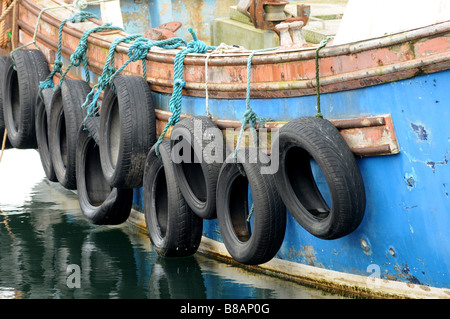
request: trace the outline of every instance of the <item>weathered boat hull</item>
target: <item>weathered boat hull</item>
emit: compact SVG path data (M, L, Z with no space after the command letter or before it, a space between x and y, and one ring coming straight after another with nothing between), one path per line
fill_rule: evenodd
M285 239L275 259L258 267L263 271L314 281L322 286L337 286L352 290L356 285L363 293L413 297L450 297L450 250L448 181L450 177L448 144L450 140L450 130L447 125L450 101L447 91L450 81L450 23L438 25L396 35L349 45L323 48L320 61L322 114L339 129L355 155L364 181L367 201L365 214L361 224L354 232L340 239L322 240L308 233L288 214ZM301 116L314 116L316 112L314 48L257 54L253 59L251 107L258 115L272 118L265 128L278 128L288 121ZM220 128L239 129L241 117L245 110L246 79L248 53L210 57L208 71L209 111ZM147 56L147 77L155 103L158 134L162 131L170 114L168 106L173 83L173 61L177 51L154 49ZM192 54L186 58L184 71L186 83L182 100L182 113L190 115L205 115L205 55ZM57 31L61 20L68 15L68 11L59 10L43 15L37 41L50 63L54 62L57 45ZM89 65L95 82L103 67L110 43L125 32L106 32L89 37ZM40 7L29 1L23 1L19 8L20 43L26 43L31 39ZM202 251L227 256L216 220L204 220ZM75 49L83 30L91 28L96 23L87 22L78 29L70 25L66 26L62 52L66 60ZM130 219L143 226L142 190L137 188L134 192L134 214ZM127 60L127 45L117 47L116 68ZM141 63L132 63L124 70L124 74L142 75ZM83 71L79 69L69 73L72 78L83 78ZM55 1L42 0L41 7L48 6ZM326 183L318 181L319 186Z
M288 261L349 274L392 280L410 284L444 288L449 288L450 259L448 226L450 222L448 215L449 209L448 181L450 174L448 163L448 137L450 133L446 120L450 115L447 107L450 103L447 92L450 79L450 70L429 75L418 76L410 79L354 90L322 95L323 113L326 118L334 118L338 115L350 116L391 113L400 150L399 154L387 156L374 156L358 158L358 162L365 184L367 202L365 216L357 230L343 238L328 241L316 238L306 231L288 214L285 240L276 258ZM273 114L286 114L282 111L291 112L292 116L314 116L315 100L312 96L268 101L252 100L252 107L257 111ZM222 241L216 220L204 220L204 236L218 242ZM185 105L189 114L204 115L204 101L200 98L186 98ZM140 190L135 190L135 209L142 211ZM230 107L221 107L221 101L216 101L218 111L230 110ZM236 116L233 109L222 116L230 119ZM235 99L234 104L244 107L245 101ZM215 105L210 99L210 110L214 115ZM156 102L165 97L156 94Z

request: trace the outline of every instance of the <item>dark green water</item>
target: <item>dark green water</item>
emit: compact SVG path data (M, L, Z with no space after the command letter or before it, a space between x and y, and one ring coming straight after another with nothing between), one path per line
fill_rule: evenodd
M6 150L0 165L0 298L46 299L61 298L81 298L85 299L100 298L120 298L135 299L150 298L209 299L280 298L284 299L299 298L306 299L341 298L283 280L253 273L199 254L188 258L168 259L160 258L152 249L148 236L129 223L117 226L94 226L85 220L79 208L76 194L63 188L59 184L49 182L45 177L37 151Z

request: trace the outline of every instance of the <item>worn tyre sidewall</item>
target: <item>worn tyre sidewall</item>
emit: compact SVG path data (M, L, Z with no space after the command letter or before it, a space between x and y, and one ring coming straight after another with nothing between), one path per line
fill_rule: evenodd
M42 53L38 50L19 50L12 53L13 59L9 56L6 61L3 96L3 112L5 124L9 136L9 140L14 147L24 149L37 147L35 132L35 109L38 96L38 92L39 82L45 79L49 72L48 65Z
M39 96L37 102L35 123L36 129L36 137L38 149L42 166L47 177L50 181L54 182L58 181L53 167L53 163L51 158L49 144L49 115L45 104L43 100Z
M5 124L3 112L3 94L4 96L3 90L5 82L5 76L1 77L0 75L0 129L0 141L3 141L3 139L5 132ZM6 63L8 58L7 56L3 56L1 57L0 58L0 74L1 74L5 75L6 71ZM10 142L8 138L6 138L5 146L5 150L13 147Z
M80 108L90 90L88 84L81 80L72 80L66 79L62 84L55 89L52 99L50 117L50 151L56 176L61 185L68 189L76 189L76 153L78 129L83 121L83 110ZM65 156L68 158L64 164L61 146L62 138L65 138L66 152ZM63 122L65 127L65 132L61 131Z
M171 135L172 152L175 144L174 138L181 137L190 141L191 149L196 159L197 163L189 163L188 165L195 165L200 168L197 173L201 170L201 176L187 178L186 173L182 167L187 163L174 163L175 174L181 191L188 204L195 213L200 217L206 219L213 219L217 217L216 210L216 190L218 177L226 152L225 147L225 143L222 144L222 157L218 163L209 158L205 148L208 144L205 145L203 139L205 131L209 129L213 129L218 131L222 137L220 131L210 118L202 116L197 116L184 119L176 124L173 129ZM202 182L202 187L206 192L205 197L205 201L199 199L192 187L198 187L198 182ZM201 121L201 140L196 139L195 125L195 121ZM195 172L195 169L191 166L191 171Z
M178 187L173 169L173 165L170 154L170 145L165 141L159 145L161 160L157 157L154 146L150 149L146 162L143 181L143 204L147 228L151 241L159 255L169 257L178 257L191 255L197 251L201 241L203 221L189 207L185 201ZM165 201L161 204L168 206L162 212L161 207L156 201ZM157 185L164 180L166 185ZM165 191L164 187L166 187L167 194L160 194ZM161 210L157 212L157 205ZM161 223L167 223L163 227ZM163 197L167 195L167 200Z
M101 225L113 225L120 224L126 221L131 213L133 194L133 189L123 189L111 188L104 178L100 163L99 148L95 141L91 132L87 130L81 125L78 133L77 140L76 162L77 162L76 172L77 192L81 210L84 216L94 224ZM92 195L102 197L100 201L97 197L97 200L101 204L91 203ZM88 184L95 184L95 190L96 194L90 194L89 188Z
M102 167L105 177L111 186L122 188L136 188L142 186L142 179L145 162L148 152L156 140L156 127L155 114L150 90L147 83L142 77L136 76L117 76L114 80L114 84L117 94L109 87L106 89L102 106L100 127L101 127L100 135L101 159ZM114 142L118 150L115 151L115 160L111 154L112 144L111 132L119 136L117 141ZM111 126L114 116L119 116L119 121L116 120L116 127Z
M217 217L222 238L227 249L231 256L237 261L244 264L260 264L268 261L274 256L281 246L284 239L286 224L286 209L277 191L273 175L264 174L260 174L261 167L260 163L249 162L244 158L248 158L247 150L240 149L238 152L238 162L242 164L242 169L245 171L246 177L242 176L240 171L237 166L233 161L233 154L231 154L223 165L219 176L217 190ZM254 208L253 221L253 225L250 237L245 241L240 241L232 223L231 214L241 214L247 210L245 199L242 207L233 207L238 209L234 212L231 211L231 206L236 204L231 198L232 190L238 178L247 178L248 183L252 195ZM239 194L248 191L243 189ZM258 156L265 156L261 152ZM269 228L271 233L267 232Z
M273 147L277 147L280 153L279 162L279 169L275 174L275 179L280 194L287 208L297 222L310 233L321 239L334 239L342 237L354 231L361 222L364 214L365 202L365 195L364 186L360 172L353 154L337 129L327 120L316 118L304 117L291 121L281 128L279 133L273 142ZM299 148L305 151L315 161L322 172L327 184L331 199L331 206L327 217L320 219L314 217L303 205L295 193L292 185L287 170L287 154L293 148ZM297 125L312 125L315 127L309 132L300 134ZM312 176L311 178L319 195L318 200L327 206ZM324 144L329 153L325 156L323 152ZM334 158L340 163L338 168L335 162L331 162Z

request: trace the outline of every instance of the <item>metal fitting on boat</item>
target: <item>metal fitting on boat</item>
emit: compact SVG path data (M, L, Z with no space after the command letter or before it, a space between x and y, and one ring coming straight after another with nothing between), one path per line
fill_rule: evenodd
M297 48L302 47L306 45L306 41L302 33L302 28L304 25L304 21L295 21L293 22L287 22L281 23L275 26L276 30L279 31L280 37L280 44L281 48ZM292 38L290 32L292 30Z
M281 23L275 26L275 27L278 32L279 30L280 38L280 47L283 48L288 48L292 46L293 44L291 36L289 32L289 23Z
M297 47L306 45L306 41L303 35L302 30L304 23L303 21L297 21L289 23L289 26L292 31L292 34L293 44Z

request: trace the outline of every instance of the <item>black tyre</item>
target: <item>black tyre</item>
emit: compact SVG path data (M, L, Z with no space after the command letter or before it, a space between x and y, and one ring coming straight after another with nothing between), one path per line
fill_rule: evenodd
M221 236L226 247L231 256L237 261L244 264L260 264L268 261L273 258L278 251L284 239L286 224L286 209L277 191L273 175L267 174L261 174L262 163L268 163L267 156L260 152L258 156L255 149L239 149L238 154L238 164L233 163L233 153L228 157L220 172L217 189L217 215ZM248 193L249 187L253 201L253 216L249 217L250 211ZM242 175L237 165L241 164L246 176Z
M133 193L133 189L123 189L111 188L109 184L105 179L101 168L99 148L93 137L96 133L86 129L81 124L78 133L76 156L76 175L77 190L80 207L85 217L94 224L101 225L111 225L120 224L126 221L130 214L132 206ZM99 118L91 118L90 128L91 130L96 127L99 128Z
M57 86L54 92L51 104L49 131L50 152L53 165L56 176L61 185L68 189L76 189L76 161L75 163L78 131L84 117L84 112L81 107L84 102L87 95L90 91L90 87L85 81L79 80L71 80L67 79L62 83L62 87Z
M226 152L222 134L220 130L210 118L203 116L196 116L183 119L174 126L171 135L171 146L175 172L180 189L186 201L192 210L200 217L207 219L211 219L216 218L216 194L217 180L224 158Z
M3 77L0 76L0 145L2 144L4 135L5 133L5 125L3 113L3 89L5 80L3 75ZM5 74L6 70L6 61L8 57L6 56L1 56L0 59L0 74ZM5 149L13 148L8 138L6 138L5 145Z
M170 154L170 147L169 142L164 141L160 144L159 149L162 161L157 156L155 150L155 146L151 149L146 160L143 182L143 203L148 233L152 243L159 255L169 257L176 257L192 255L196 252L201 241L203 221L188 206L183 197L177 184L172 161Z
M274 174L278 190L281 195L286 206L298 223L314 236L324 239L335 239L347 235L356 229L364 216L365 204L365 191L362 177L354 156L347 144L337 129L327 120L311 117L301 117L286 124L280 129L278 137L274 139L273 146L278 148L280 153L279 160L279 170ZM329 192L331 207L326 202L316 182L311 166L311 159L317 164L325 179Z
M54 170L50 152L48 137L49 132L48 128L50 109L50 104L51 98L53 94L53 89L48 88L41 91L42 97L38 97L38 102L37 102L35 119L36 135L37 144L43 169L48 179L53 182L57 182L58 181ZM44 102L47 101L47 104Z
M38 99L38 92L39 82L45 80L49 72L47 61L41 51L37 50L19 50L12 53L13 60L9 56L6 61L3 94L3 110L5 125L10 143L16 148L26 149L27 148L36 148L37 146L35 131L35 110Z
M156 140L156 129L155 114L150 90L148 84L142 76L118 76L113 80L117 94L111 89L106 90L102 104L101 116L100 145L100 151L102 167L106 179L112 187L133 188L141 187L145 162L148 152Z

